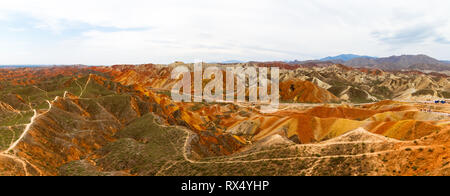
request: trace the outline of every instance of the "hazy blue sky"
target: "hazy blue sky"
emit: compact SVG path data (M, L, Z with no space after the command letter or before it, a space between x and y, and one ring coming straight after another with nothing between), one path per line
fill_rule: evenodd
M450 59L450 1L446 0L369 0L319 0L315 1L285 0L160 0L156 1L142 0L72 0L9 0L0 2L0 64L85 64L98 65L128 63L168 63L178 60L188 62L198 61L249 60L299 60L314 59L344 53L351 53L376 56L385 56L405 54L427 54L439 59Z

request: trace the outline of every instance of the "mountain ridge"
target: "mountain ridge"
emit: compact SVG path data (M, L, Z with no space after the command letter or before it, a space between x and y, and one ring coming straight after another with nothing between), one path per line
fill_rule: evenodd
M10 69L0 69L0 77L3 87L0 92L0 175L37 176L71 175L87 176L118 175L147 176L215 176L306 175L311 176L348 175L446 175L448 167L449 125L449 105L432 103L427 101L448 99L450 95L449 77L415 72L392 72L369 69L356 69L341 65L304 65L292 66L286 63L272 63L226 65L228 66L280 67L280 101L279 110L271 114L260 113L258 106L235 103L207 103L177 102L171 99L170 90L178 80L170 79L173 67L153 64L91 67L53 67Z
M330 62L337 63L353 67L364 68L373 68L387 70L417 70L446 71L450 71L450 62L448 61L438 60L429 56L423 54L413 55L403 55L397 56L395 55L387 57L380 57L380 58L368 56L363 56L351 54L344 54L333 57L328 57L320 59L320 61L325 62Z
M349 66L360 67L371 67L384 69L389 70L415 69L420 70L433 70L437 71L450 70L450 66L436 59L422 54L417 55L409 55L393 56L381 58L373 59L363 58L353 59L344 63Z
M342 55L334 56L330 56L320 59L320 61L333 61L337 60L348 61L357 58L368 58L373 59L371 58L376 58L378 57L374 57L365 55L347 54L340 54Z

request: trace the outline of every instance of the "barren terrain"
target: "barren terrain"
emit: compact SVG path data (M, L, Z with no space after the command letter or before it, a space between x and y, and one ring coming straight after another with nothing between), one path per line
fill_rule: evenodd
M108 175L207 176L224 175L229 176L252 175L309 175L450 175L450 132L450 105L433 101L450 99L450 79L444 75L399 72L370 69L351 68L341 65L286 65L278 63L257 63L218 65L214 66L231 66L280 67L280 106L277 112L269 114L260 112L260 105L248 103L184 103L174 102L170 96L170 91L177 80L170 79L171 70L178 65L193 66L181 63L167 65L122 65L99 67L68 66L64 67L7 68L0 70L0 175Z

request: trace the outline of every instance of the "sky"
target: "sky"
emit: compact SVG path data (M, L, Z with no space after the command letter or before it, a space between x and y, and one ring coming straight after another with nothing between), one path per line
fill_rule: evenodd
M450 60L450 0L376 0L217 0L94 0L16 0L12 1L0 1L0 65L25 64L75 64L98 65L158 63L171 63L175 61L194 62L217 62L229 60L254 61L295 60L308 60L349 53L382 57L386 56L408 54L425 54L441 60Z

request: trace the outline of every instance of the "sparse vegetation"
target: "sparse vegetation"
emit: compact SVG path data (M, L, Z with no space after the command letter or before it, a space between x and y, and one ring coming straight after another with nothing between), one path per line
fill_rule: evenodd
M416 92L411 95L415 96L428 95L434 95L434 91L430 89L421 89L423 90L416 91Z

